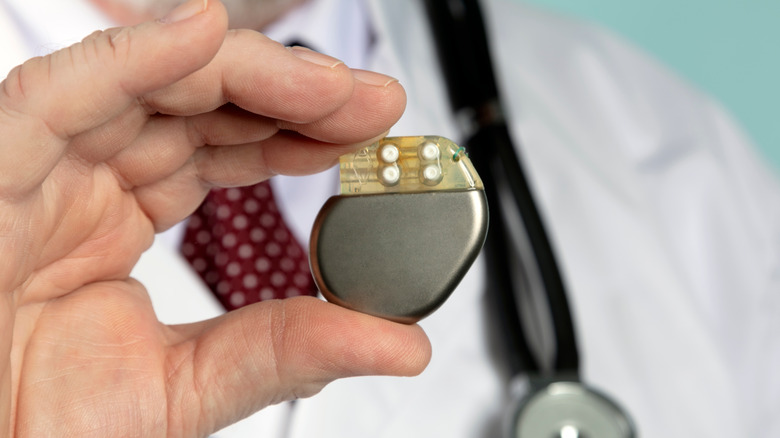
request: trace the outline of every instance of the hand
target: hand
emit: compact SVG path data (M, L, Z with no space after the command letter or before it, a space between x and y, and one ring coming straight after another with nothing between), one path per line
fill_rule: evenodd
M196 208L211 186L249 185L277 173L298 174L315 172L333 165L338 156L377 138L400 116L406 99L401 86L383 75L352 70L333 59L302 49L287 49L252 31L227 32L225 8L215 0L204 9L203 0L191 0L163 21L94 33L81 43L47 57L34 59L14 70L2 84L0 96L0 329L0 432L18 436L203 436L270 404L316 393L327 383L340 377L369 374L413 375L422 371L430 357L430 345L420 327L399 325L342 309L309 297L260 303L209 321L183 326L164 326L157 321L144 287L127 276L156 233L181 220Z

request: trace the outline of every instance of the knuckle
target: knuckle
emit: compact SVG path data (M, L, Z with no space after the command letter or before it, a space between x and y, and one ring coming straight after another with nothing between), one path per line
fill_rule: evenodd
M70 48L73 52L73 56L83 60L89 67L94 68L103 67L105 62L111 62L115 64L122 65L129 59L132 53L133 32L133 28L127 27L115 28L100 31L96 31L87 37L80 43Z
M133 39L133 28L127 27L123 27L117 31L108 33L107 37L107 43L113 52L115 58L129 58L131 51Z
M8 75L2 83L0 89L3 106L11 106L16 109L21 110L24 103L37 94L40 90L44 90L50 79L52 58L50 54L49 56L32 58L11 70Z
M22 76L23 66L21 65L11 70L8 75L2 83L1 91L3 100L7 102L23 99L25 94L23 85ZM2 106L1 102L0 106Z

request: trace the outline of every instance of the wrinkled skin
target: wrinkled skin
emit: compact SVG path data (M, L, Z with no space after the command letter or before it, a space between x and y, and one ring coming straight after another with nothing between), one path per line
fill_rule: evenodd
M144 287L127 276L156 233L187 217L213 186L249 185L278 173L303 174L324 170L341 155L382 135L402 113L406 98L400 84L380 75L352 71L342 63L298 49L289 50L253 31L227 32L226 10L215 0L205 10L181 22L153 22L95 33L71 48L29 62L11 72L0 92L0 328L0 436L7 431L12 436L202 436L277 401L312 395L335 378L370 374L413 375L422 371L430 357L430 344L418 326L401 325L345 310L309 297L255 304L213 320L182 326L165 326L157 321Z

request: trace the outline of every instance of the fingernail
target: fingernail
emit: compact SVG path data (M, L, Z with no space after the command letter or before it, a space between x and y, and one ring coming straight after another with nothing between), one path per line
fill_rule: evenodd
M371 71L365 70L353 69L352 71L355 79L361 82L371 85L377 86L386 87L391 84L399 81L396 79L389 76Z
M287 48L292 54L306 61L332 68L344 63L337 59L310 49L298 46L294 46Z
M159 21L163 23L171 23L185 20L205 11L208 7L208 0L188 0L171 11Z

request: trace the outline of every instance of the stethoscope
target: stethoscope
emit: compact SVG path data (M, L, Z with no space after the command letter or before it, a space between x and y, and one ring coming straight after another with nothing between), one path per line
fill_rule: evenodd
M515 438L629 438L635 436L633 423L621 407L608 396L584 384L580 379L578 351L573 323L563 281L551 245L505 121L494 74L482 14L477 0L424 0L453 110L464 131L470 157L483 180L489 205L495 206L484 250L487 269L489 310L495 321L494 328L503 345L502 352L509 376L509 401L503 427L505 436Z

